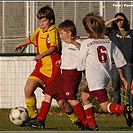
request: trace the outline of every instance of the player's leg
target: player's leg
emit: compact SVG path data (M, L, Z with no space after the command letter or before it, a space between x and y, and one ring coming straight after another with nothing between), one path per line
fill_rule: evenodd
M84 106L83 105L84 108L88 123L88 124L90 128L90 130L94 130L92 131L97 130L98 130L98 127L95 120L94 112L94 108L92 103L90 99L90 95L88 93L82 92L81 97L82 101Z
M106 89L100 89L102 90L98 90L97 93L95 93L96 96L101 107L101 108L104 112L108 112L114 114L124 114L126 121L128 126L131 127L132 125L132 117L131 115L132 111L132 107L129 105L128 104L124 106L124 105L113 103L115 102L110 103L108 102L108 98L107 94Z
M108 112L113 113L122 114L124 110L124 106L119 104L113 103L115 102L110 103L108 102L108 98L106 89L99 89L101 90L96 90L94 93L95 97L96 96L101 108L104 112Z
M130 128L132 125L132 114L131 116L132 112L132 107L128 104L124 106L124 105L117 104L113 102L112 103L104 102L106 103L101 103L100 105L102 109L104 112L108 112L114 114L121 114L119 115L124 114L126 121L127 124Z
M37 116L38 110L37 112L36 101L36 97L34 92L36 89L36 88L40 86L40 83L33 79L28 79L25 86L24 90L25 96L25 102L27 107L28 113L30 118L36 118Z
M65 111L66 114L72 122L73 123L79 128L81 128L82 124L81 120L79 119L77 115L74 111L72 107L68 101L61 99L63 100L61 100L57 102L61 109Z
M78 116L80 120L81 120L83 124L87 124L87 119L82 105L78 100L68 100L70 104L71 104L73 109L74 109L74 111Z
M45 126L45 121L50 107L52 98L51 97L50 95L46 94L45 95L44 101L43 101L40 109L38 114L37 119L30 120L26 125L27 127L40 128L44 128Z
M42 102L40 110L38 114L37 119L29 121L27 125L25 126L37 128L42 128L46 125L44 123L50 107L51 103L51 101L53 97L54 96L58 94L58 89L55 89L57 84L56 79L58 78L53 79L55 80L55 82L51 82L43 91L44 95L45 93L44 101Z

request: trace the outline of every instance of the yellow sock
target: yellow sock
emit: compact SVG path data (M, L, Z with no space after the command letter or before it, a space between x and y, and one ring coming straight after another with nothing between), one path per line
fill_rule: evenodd
M76 113L74 111L71 113L66 113L66 114L70 119L72 122L73 123L75 123L79 121L79 119Z
M36 97L32 97L34 98L25 98L25 102L27 107L28 113L30 118L34 118L37 117L38 111L36 107Z

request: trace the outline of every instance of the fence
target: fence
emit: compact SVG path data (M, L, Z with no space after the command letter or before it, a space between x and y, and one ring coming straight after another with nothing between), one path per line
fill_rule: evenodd
M105 20L108 20L112 18L118 12L123 12L127 17L130 23L130 27L132 30L133 26L133 2L131 1L79 1L1 1L0 4L0 52L3 53L8 53L12 52L15 44L19 42L24 38L28 37L29 35L33 34L34 30L38 27L38 19L37 21L36 15L39 9L44 6L47 5L51 6L54 9L56 21L56 26L65 19L69 19L73 21L76 25L78 35L82 38L86 37L86 35L82 22L83 17L89 12L99 12L103 16ZM28 46L25 52L30 53L34 53L35 51L34 47L30 46L29 48Z

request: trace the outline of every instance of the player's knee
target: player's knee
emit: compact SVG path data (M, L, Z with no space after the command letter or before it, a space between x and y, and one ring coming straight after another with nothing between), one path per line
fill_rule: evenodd
M25 97L27 98L34 97L35 96L34 91L29 90L31 89L25 88L24 89Z
M56 103L60 106L61 109L62 107L63 111L65 109L66 101L65 100L61 100Z
M105 112L108 112L107 106L108 102L106 102L101 104L100 105L101 109Z
M105 113L108 112L107 108L102 108L102 109Z
M64 100L61 100L57 102L59 106L64 104Z
M87 102L89 99L89 94L82 92L81 97L83 103L86 104L86 102L89 103Z

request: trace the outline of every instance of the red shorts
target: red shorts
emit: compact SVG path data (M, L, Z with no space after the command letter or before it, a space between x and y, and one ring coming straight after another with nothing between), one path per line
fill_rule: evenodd
M102 89L93 91L89 91L89 89L87 85L86 88L82 91L89 94L91 98L96 98L100 104L108 101L108 98L106 89Z
M48 85L55 77L58 72L59 72L60 68L57 66L56 68L55 66L51 77L48 77L41 73L40 70L40 65L41 67L40 63L37 63L35 68L29 77L31 79L33 79L37 81L44 87Z
M81 80L82 74L83 73L76 70L62 70L62 73L58 73L54 79L52 81L43 91L43 93L45 93L49 95L53 98L58 101L62 99L69 100L76 100L77 98L76 96L79 85Z

